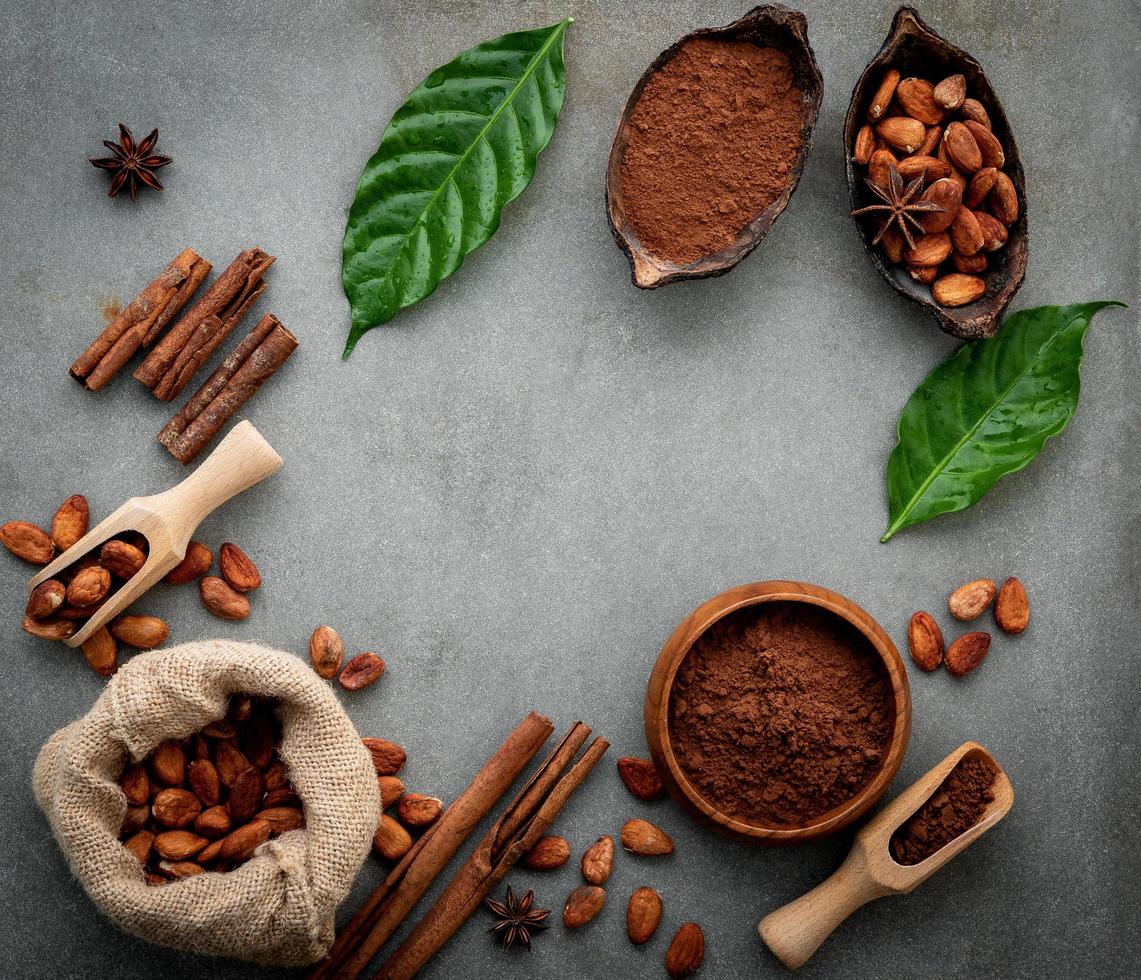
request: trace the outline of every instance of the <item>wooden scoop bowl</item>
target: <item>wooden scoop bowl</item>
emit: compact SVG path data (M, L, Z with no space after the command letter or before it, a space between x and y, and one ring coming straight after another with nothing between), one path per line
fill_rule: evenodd
M191 537L202 520L224 502L276 471L282 463L281 458L247 419L234 427L204 462L178 485L160 494L130 499L32 578L27 585L29 593L43 581L53 578L76 561L118 534L129 531L142 533L150 546L146 563L99 607L77 632L62 642L75 648L131 604L182 561Z
M757 927L764 942L784 965L792 970L804 964L842 921L867 902L884 896L909 893L966 848L1007 814L1015 799L1009 778L987 750L975 742L966 742L884 808L858 832L850 852L841 867L816 888L765 917ZM984 756L998 770L993 789L994 798L976 824L918 864L907 866L898 864L889 853L891 835L922 806L966 754Z

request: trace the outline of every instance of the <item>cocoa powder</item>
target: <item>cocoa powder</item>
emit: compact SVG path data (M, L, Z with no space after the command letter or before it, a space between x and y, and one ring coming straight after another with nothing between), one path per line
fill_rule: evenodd
M802 141L802 92L794 83L789 59L781 51L735 40L690 39L647 82L631 114L621 168L624 210L629 224L645 251L682 265L729 246L749 221L775 201L789 184Z
M872 780L882 766L894 723L893 697L885 666L870 643L851 625L823 608L777 600L746 607L716 622L696 641L677 673L669 704L669 738L681 766L701 794L724 814L770 825L800 825L849 800Z
M904 865L914 865L924 860L976 824L994 798L993 786L998 773L992 763L983 756L967 756L963 757L933 794L913 816L893 834L890 844L891 853L897 862Z

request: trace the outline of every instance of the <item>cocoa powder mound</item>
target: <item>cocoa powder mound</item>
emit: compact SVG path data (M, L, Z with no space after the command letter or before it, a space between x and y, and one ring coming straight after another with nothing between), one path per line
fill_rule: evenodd
M624 211L630 227L647 253L684 265L729 246L749 221L776 200L788 185L802 142L802 92L794 83L790 62L783 52L742 41L695 39L684 43L672 58L646 84L630 116L621 168Z
M893 696L886 669L873 647L854 627L826 610L800 603L776 601L757 604L730 614L710 627L695 643L676 675L669 706L670 740L680 764L701 794L724 814L772 825L800 825L851 799L873 779L883 764L894 724Z
M892 855L898 863L905 865L918 864L976 824L994 798L993 787L998 772L986 757L968 755L961 759L940 786L915 814L893 834L890 844Z

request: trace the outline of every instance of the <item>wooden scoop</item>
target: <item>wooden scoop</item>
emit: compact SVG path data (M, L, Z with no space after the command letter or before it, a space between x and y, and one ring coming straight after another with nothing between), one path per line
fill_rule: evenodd
M144 534L150 546L144 566L104 602L74 635L64 641L68 646L76 647L131 604L183 560L190 538L202 520L224 502L276 471L283 461L247 419L234 427L204 462L177 486L157 495L130 499L32 578L28 584L29 593L40 583L53 577L106 541L128 530Z
M1015 798L1007 775L984 747L967 741L894 800L859 830L849 854L840 868L816 888L765 917L757 928L767 946L787 968L794 969L804 964L842 921L863 904L883 896L909 893L966 848L1007 814ZM994 797L978 822L917 865L899 865L890 855L889 842L894 832L921 807L965 755L984 756L998 771L992 790Z

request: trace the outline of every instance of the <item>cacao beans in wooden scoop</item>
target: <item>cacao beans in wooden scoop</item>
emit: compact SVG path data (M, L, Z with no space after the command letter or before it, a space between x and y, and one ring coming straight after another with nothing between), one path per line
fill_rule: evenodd
M846 170L852 211L880 202L864 182L870 170L856 158L867 150L867 130L857 151L857 139L866 126L882 127L888 119L908 119L908 111L924 117L924 107L944 114L942 119L927 129L934 145L919 147L918 154L942 154L944 140L935 141L931 130L941 126L945 132L953 121L958 123L952 136L963 138L968 126L981 125L975 117L985 120L987 151L1001 146L1004 190L1014 190L1020 204L1003 243L958 260L972 263L970 276L980 276L986 291L976 299L973 292L952 301L963 305L940 305L933 297L933 288L909 274L907 266L894 264L882 246L871 244L880 224L876 220L856 220L864 246L877 270L897 292L929 309L945 332L966 339L987 338L997 333L1003 312L1022 283L1028 259L1028 236L1024 177L1018 148L1002 105L977 60L930 29L913 9L904 5L898 10L883 46L862 73L852 93L844 130ZM989 220L993 205L973 201L968 194L966 203ZM887 147L904 164L912 149L897 142ZM885 81L898 81L899 88L879 106ZM947 90L965 83L965 99L947 97ZM969 186L973 174L952 169L952 178L957 175ZM957 266L941 268L931 280L959 270ZM944 90L927 93L927 82L936 87L946 79ZM941 97L956 108L945 108L936 100ZM947 296L948 289L935 288L935 295ZM988 155L980 164L999 163ZM949 284L969 277L961 275ZM999 208L1007 218L1014 215ZM947 158L954 168L954 156Z
M684 36L655 59L636 84L625 105L609 157L606 189L608 221L614 238L631 263L633 283L641 288L649 289L675 282L721 275L731 270L760 244L794 192L806 162L824 87L807 35L807 22L803 13L775 4L759 6L725 27L700 29ZM760 48L776 48L789 59L793 81L802 94L799 107L801 122L799 147L782 192L758 213L752 215L730 245L683 264L650 252L639 240L628 218L622 178L623 161L632 127L632 117L648 83L675 57L684 45L698 39L750 42Z

